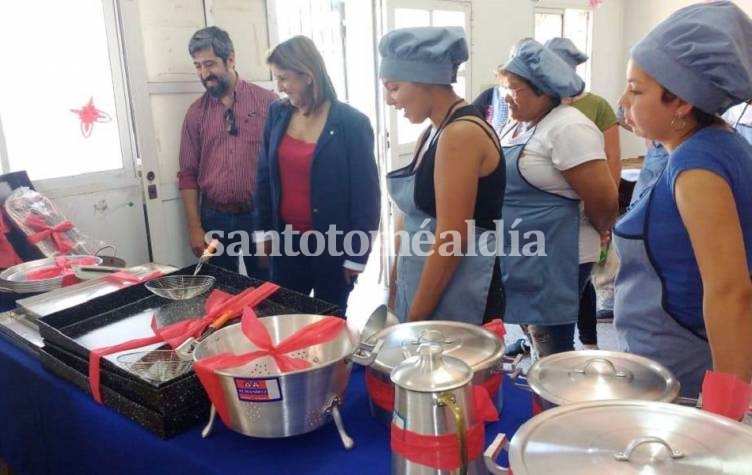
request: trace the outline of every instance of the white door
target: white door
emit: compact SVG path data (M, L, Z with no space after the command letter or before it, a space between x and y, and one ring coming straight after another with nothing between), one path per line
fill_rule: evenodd
M135 151L127 97L121 47L117 31L116 9L112 1L62 2L58 0L35 0L31 1L0 2L0 43L6 45L3 51L6 63L14 65L0 77L0 168L3 173L23 170L27 172L36 189L46 195L78 229L92 239L115 244L118 255L131 264L148 262L148 254L141 189L136 170Z
M269 45L265 0L176 0L160 2L149 0L118 0L124 42L129 53L128 70L141 165L141 180L144 192L153 261L184 267L194 261L186 231L185 218L177 181L179 142L184 115L190 104L203 94L204 89L195 73L187 48L190 37L197 29L216 24L228 31L234 43L238 73L241 78L271 89L269 73L263 59Z
M470 24L471 20L471 3L467 1L435 0L383 0L381 5L382 31L379 37L387 32L398 28L428 26L459 26L464 28L469 50L471 42ZM411 160L420 134L428 125L428 120L421 124L412 124L394 109L385 105L382 99L383 114L386 142L385 167L387 172L406 166ZM470 66L469 61L460 66L457 76L457 82L452 86L459 97L470 98L471 90ZM389 217L385 220L389 229L388 236L394 235L394 217L390 210ZM384 244L390 248L386 255L394 258L393 240L387 239Z

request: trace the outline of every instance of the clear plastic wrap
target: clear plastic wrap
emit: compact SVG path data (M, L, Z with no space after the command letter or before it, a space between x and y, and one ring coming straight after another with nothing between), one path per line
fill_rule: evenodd
M78 231L74 224L68 220L48 198L40 193L27 187L19 187L5 200L5 209L8 216L27 238L30 244L36 247L45 256L50 257L61 255L77 254L82 255L94 255L101 249L109 245L105 242L92 239Z

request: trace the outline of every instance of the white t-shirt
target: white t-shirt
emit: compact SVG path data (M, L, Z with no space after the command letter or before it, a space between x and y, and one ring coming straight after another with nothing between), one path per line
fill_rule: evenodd
M578 110L571 106L559 105L549 113L534 127L513 137L513 129L517 123L508 124L502 134L501 142L502 146L512 145L527 142L520 159L519 168L522 175L530 184L542 190L569 198L580 198L567 182L561 172L593 160L605 160L604 141L603 136L594 123ZM584 205L580 204L579 263L597 262L600 250L600 236L584 214Z

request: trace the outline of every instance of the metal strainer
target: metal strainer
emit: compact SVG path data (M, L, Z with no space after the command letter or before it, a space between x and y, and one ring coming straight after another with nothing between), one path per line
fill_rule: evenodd
M173 300L184 300L193 298L209 290L215 284L215 277L206 275L167 275L146 282L145 287L153 293L161 297Z
M193 362L180 359L178 355L172 350L153 350L151 351L140 351L128 353L117 356L116 361L120 366L146 380L159 383L171 380L188 372L191 368Z

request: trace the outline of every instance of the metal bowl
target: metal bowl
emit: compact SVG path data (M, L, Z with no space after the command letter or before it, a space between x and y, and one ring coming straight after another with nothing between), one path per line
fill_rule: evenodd
M161 297L172 300L183 300L190 299L206 292L214 285L216 280L213 276L203 275L169 275L150 280L145 283L145 287L153 293Z

